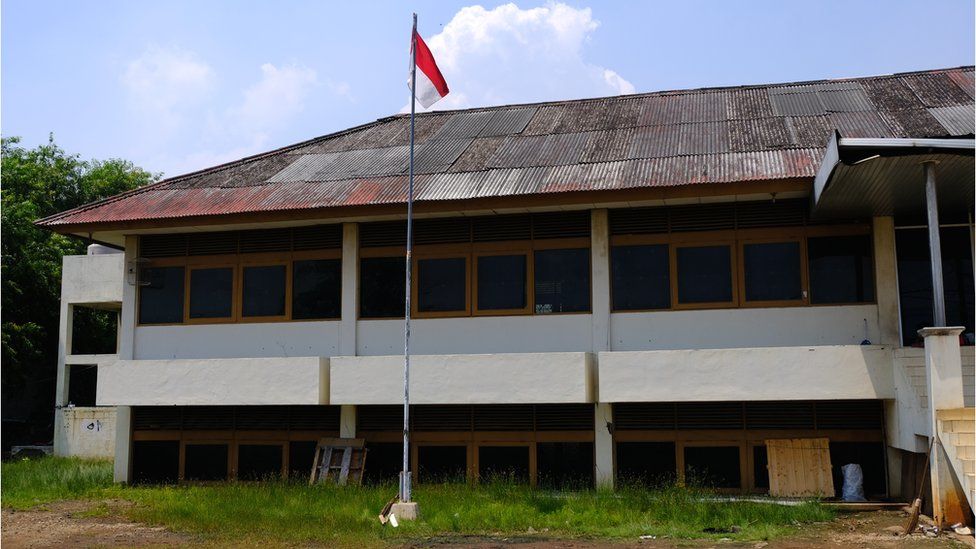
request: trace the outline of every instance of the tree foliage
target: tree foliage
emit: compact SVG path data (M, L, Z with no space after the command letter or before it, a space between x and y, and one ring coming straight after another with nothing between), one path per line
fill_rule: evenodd
M2 391L5 425L10 420L27 420L35 428L29 436L49 439L52 420L57 353L60 284L62 256L85 253L86 241L60 235L35 227L34 222L41 218L150 183L158 177L124 160L86 161L61 149L51 137L48 143L32 149L22 147L18 138L4 138L1 145L0 188L2 207L0 282L2 286L0 315L2 323ZM94 316L81 321L75 332L80 337L102 338L107 327Z

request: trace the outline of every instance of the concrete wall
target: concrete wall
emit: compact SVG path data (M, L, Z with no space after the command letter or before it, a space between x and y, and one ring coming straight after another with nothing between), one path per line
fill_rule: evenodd
M121 254L106 254L104 255L93 255L65 256L63 260L62 281L62 300L71 303L95 303L122 302L125 256Z
M137 326L134 330L134 359L177 359L321 356L327 357L339 354L339 321L311 321L305 322L250 323L193 325L153 326Z
M844 345L858 345L865 339L877 344L879 336L877 307L872 305L810 307L667 311L640 313L613 313L610 320L611 351L626 351L680 349Z
M924 348L917 348L908 347L896 349L895 358L898 367L903 370L908 379L908 383L919 403L922 408L928 408L925 366L925 355ZM974 346L961 347L961 357L963 380L963 397L966 408L976 406L976 357L974 357Z
M774 400L854 399L889 399L894 397L891 348L878 346L826 346L822 347L795 347L599 353L599 402Z
M526 403L593 403L595 377L590 353L530 353L526 354L464 355L419 355L411 357L411 404L503 404ZM378 356L374 357L335 357L331 359L330 404L398 404L403 402L403 356Z
M459 319L416 319L411 322L411 352L418 354L458 354L568 352L590 351L592 347L591 314L562 314L553 315L494 317L474 317ZM357 354L361 356L374 356L403 354L403 320L362 320L358 322L357 339Z
M96 402L100 405L309 405L328 404L329 381L328 359L317 357L293 358L205 359L161 360L123 360L99 366Z
M57 454L89 458L101 458L110 459L114 457L115 451L116 423L116 408L90 407L69 407L57 411L61 415L60 428L60 446Z

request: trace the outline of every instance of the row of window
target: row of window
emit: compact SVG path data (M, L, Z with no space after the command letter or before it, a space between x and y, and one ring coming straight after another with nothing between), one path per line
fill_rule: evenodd
M672 241L667 235L613 237L611 248L611 302L614 311L855 303L874 301L871 238L867 233L825 236L755 236L709 240L708 235ZM299 255L180 259L159 260L141 270L139 320L140 324L335 319L341 316L341 261L336 250L311 256ZM412 313L420 317L453 317L475 315L582 313L591 311L590 249L586 240L573 239L539 245L528 242L494 243L488 247L448 245L422 247L413 258ZM402 250L396 249L363 249L359 264L359 318L402 318L405 299L405 265Z

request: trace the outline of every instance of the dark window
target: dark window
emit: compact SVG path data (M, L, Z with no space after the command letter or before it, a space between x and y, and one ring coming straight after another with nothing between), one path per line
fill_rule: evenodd
M204 481L225 480L228 475L228 444L188 444L185 446L184 479L191 481Z
M71 340L71 354L117 354L118 340L118 311L103 309L98 309L75 305L73 309L73 320L71 326L73 336Z
M739 447L687 447L684 449L686 482L696 485L717 488L740 488L741 482Z
M922 344L916 330L934 325L931 268L927 233L927 229L898 229L896 235L898 281L904 344ZM964 335L971 345L974 328L974 287L972 254L968 228L941 228L942 266L947 326L966 326Z
M535 295L535 313L540 314L568 312L590 312L590 270L589 249L581 248L579 249L550 249L536 251L534 255Z
M674 442L618 442L616 446L617 478L621 483L638 485L648 487L655 487L669 485L675 482L677 469L675 447Z
M616 246L611 249L612 292L613 308L619 311L669 308L671 304L670 289L669 254L668 244L654 245Z
M289 478L296 481L301 481L308 482L314 458L315 450L317 445L317 441L293 441L289 443Z
M529 448L525 446L480 446L479 451L479 476L482 482L504 481L527 483L529 479Z
M67 365L69 378L68 381L69 403L83 407L96 405L97 369L97 365ZM89 421L85 421L85 426L90 425Z
M466 309L466 283L467 279L465 258L437 258L435 259L418 259L417 264L417 294L418 298L417 309L421 312L435 312L462 311Z
M132 446L132 478L134 483L173 483L178 482L180 442L173 439L173 441L133 441Z
M479 310L513 310L524 309L527 304L527 256L522 254L512 255L481 256L477 258L477 306Z
M189 314L190 318L224 318L232 316L233 290L233 268L227 267L190 270L190 307Z
M870 235L853 236L827 237L809 238L807 243L810 280L810 301L815 304L869 302L874 300L874 283Z
M677 267L678 301L685 304L702 303L724 303L732 301L731 251L729 246L681 247L676 250Z
M802 298L800 243L795 242L753 243L743 245L743 266L746 301L777 301L798 300Z
M401 257L380 257L376 258L362 258L360 262L360 316L366 318L403 317L404 312L405 294L405 260Z
M542 487L556 489L588 489L594 486L594 469L593 442L559 442L543 443L539 442L537 446L537 458L538 482Z
M423 482L464 482L466 478L467 462L467 448L463 446L418 446L418 477Z
M140 284L139 322L143 324L168 323L178 323L183 321L184 303L184 267L152 267L141 269Z
M254 481L280 479L283 460L283 447L279 445L259 444L239 444L238 449L238 460L237 479L242 480L249 480Z
M337 259L297 260L293 264L293 282L292 319L320 319L339 318L341 314L341 260Z
M286 265L273 265L271 266L244 266L243 271L243 286L242 315L246 317L281 316L285 315L286 273Z
M363 482L368 485L391 484L397 483L402 467L402 443L383 443L367 442L367 460L363 475Z

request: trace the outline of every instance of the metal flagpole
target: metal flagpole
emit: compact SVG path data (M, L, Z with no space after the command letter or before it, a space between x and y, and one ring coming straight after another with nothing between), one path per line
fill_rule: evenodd
M414 164L414 126L416 87L416 40L417 16L414 12L410 51L411 59L411 72L410 133L408 191L407 208L407 220L405 280L405 316L404 339L404 395L403 418L403 453L402 470L400 480L400 502L411 502L411 481L409 467L409 402L410 340L411 298L412 251L412 224L413 202Z

